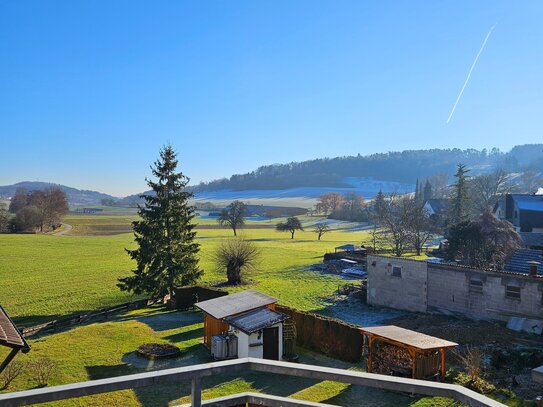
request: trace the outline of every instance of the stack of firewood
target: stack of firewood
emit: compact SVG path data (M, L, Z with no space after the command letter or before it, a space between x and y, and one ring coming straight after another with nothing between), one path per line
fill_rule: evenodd
M374 344L372 367L373 372L387 375L410 376L412 367L412 360L410 354L404 349L396 346L380 343Z

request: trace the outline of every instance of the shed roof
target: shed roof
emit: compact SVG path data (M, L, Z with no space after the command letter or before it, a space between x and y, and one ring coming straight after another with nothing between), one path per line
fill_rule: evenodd
M534 261L539 262L543 264L543 250L521 249L517 249L513 255L506 263L503 270L507 271L526 274L529 274L530 266L529 262ZM538 268L538 274L543 276L543 266L540 265Z
M255 290L248 290L197 303L194 305L214 318L220 319L239 314L275 303L278 301L276 298L266 295Z
M262 308L250 311L243 314L225 318L227 322L231 325L248 334L255 332L283 321L288 317L286 315L266 308Z
M444 348L454 347L458 345L457 343L445 340L396 326L392 325L382 326L363 328L359 329L366 334L370 334L422 350L430 350Z
M7 346L13 348L25 349L29 349L29 346L4 309L0 305L0 345Z

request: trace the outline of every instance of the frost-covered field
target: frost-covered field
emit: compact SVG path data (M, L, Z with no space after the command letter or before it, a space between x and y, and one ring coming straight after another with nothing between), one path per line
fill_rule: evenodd
M294 206L304 207L309 208L315 205L319 196L329 192L337 192L343 194L355 192L367 199L373 198L380 190L384 193L408 193L414 191L414 185L390 181L383 181L367 178L349 177L344 180L345 184L350 186L341 188L335 187L302 187L285 189L269 190L253 190L235 191L229 190L207 191L196 194L196 200L201 201L210 201L219 204L224 204L236 200L242 200L247 203L252 204Z

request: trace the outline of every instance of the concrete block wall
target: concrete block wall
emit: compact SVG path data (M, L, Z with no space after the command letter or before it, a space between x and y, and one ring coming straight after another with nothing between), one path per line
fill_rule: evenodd
M507 321L513 316L534 319L543 319L543 278L510 273L486 271L451 265L440 264L401 258L370 255L367 262L368 280L367 300L370 304L417 312L441 313L464 316L474 319ZM506 286L520 287L520 299L506 297ZM471 280L479 281L483 292L478 292L469 286ZM395 265L401 267L401 277L393 276L392 270Z
M367 259L368 283L367 298L368 304L383 306L416 312L427 312L427 307L426 297L427 295L427 263L413 260L394 257L389 257L369 255ZM401 267L401 277L393 276L392 271L394 266Z
M428 311L458 314L475 319L507 321L511 316L515 316L538 319L543 319L543 279L520 275L486 271L434 264L428 264ZM520 287L520 300L506 297L505 292L508 285ZM482 281L482 293L470 291L470 280Z

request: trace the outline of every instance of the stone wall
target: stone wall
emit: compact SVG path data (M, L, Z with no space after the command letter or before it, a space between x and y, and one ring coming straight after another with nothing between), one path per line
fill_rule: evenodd
M369 255L367 261L368 281L367 296L367 300L369 304L389 307L399 309L417 312L427 312L427 267L426 262L416 261L409 259Z

